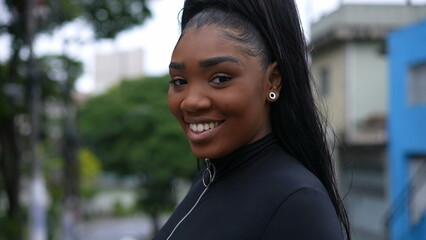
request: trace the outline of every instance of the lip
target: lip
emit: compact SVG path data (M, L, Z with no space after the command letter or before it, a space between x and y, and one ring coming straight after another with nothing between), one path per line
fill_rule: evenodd
M186 124L186 128L185 128L187 136L190 141L194 143L202 142L207 140L213 137L216 132L221 128L224 122L225 121L209 120L199 120L195 121L185 121ZM189 126L189 124L202 124L204 123L217 123L219 124L215 127L201 132L196 132L192 130Z

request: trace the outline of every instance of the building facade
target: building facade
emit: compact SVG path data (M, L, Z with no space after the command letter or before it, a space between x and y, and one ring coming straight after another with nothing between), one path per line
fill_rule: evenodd
M116 52L109 54L100 54L96 55L95 64L95 93L100 93L104 92L111 87L120 83L121 80L135 78L143 76L143 65L142 60L143 54L142 50L131 50L133 51Z
M311 71L317 86L317 96L324 104L320 104L327 116L334 132L339 138L335 145L334 159L339 167L339 181L342 195L348 195L345 199L353 231L353 239L372 240L387 239L386 219L389 214L388 170L387 157L388 135L387 126L389 107L388 101L389 95L389 70L386 40L388 33L394 29L417 21L426 16L426 5L382 5L344 4L337 10L323 17L311 26Z
M387 221L390 231L391 240L426 240L426 234L426 17L423 21L398 30L390 34L388 38L389 52L390 95L389 130L389 156L391 209Z

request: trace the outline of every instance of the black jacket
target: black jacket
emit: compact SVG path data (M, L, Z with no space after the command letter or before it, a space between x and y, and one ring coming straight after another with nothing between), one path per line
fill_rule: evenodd
M274 239L297 240L321 239L328 240L343 239L342 229L334 208L325 189L319 180L299 162L287 154L278 144L271 134L262 139L244 147L221 159L212 159L210 169L214 178L207 190L202 180L204 175L206 185L208 184L209 172L204 168L200 171L187 195L154 239L159 240L166 240L172 231L171 240L223 240Z

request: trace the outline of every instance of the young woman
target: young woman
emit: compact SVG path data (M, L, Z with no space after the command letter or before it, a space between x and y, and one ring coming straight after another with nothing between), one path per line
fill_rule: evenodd
M154 239L230 239L234 240L259 239L321 239L328 240L350 238L348 220L334 181L332 162L326 143L324 130L312 94L307 63L306 46L294 0L186 0L181 21L182 34L173 52L170 67L169 108L178 120L187 136L194 155L205 162L187 195L158 234Z

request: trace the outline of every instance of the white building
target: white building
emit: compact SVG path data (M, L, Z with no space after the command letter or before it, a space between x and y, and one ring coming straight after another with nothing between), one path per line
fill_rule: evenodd
M134 51L118 52L110 54L96 55L95 70L95 93L101 93L105 91L109 88L117 84L124 79L129 79L143 76L142 50L132 50Z

